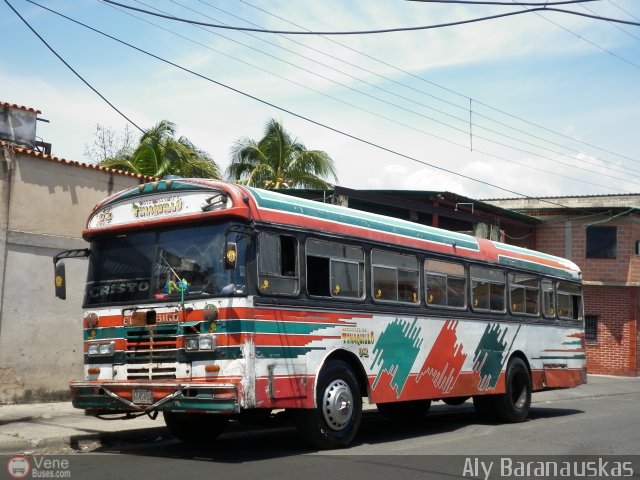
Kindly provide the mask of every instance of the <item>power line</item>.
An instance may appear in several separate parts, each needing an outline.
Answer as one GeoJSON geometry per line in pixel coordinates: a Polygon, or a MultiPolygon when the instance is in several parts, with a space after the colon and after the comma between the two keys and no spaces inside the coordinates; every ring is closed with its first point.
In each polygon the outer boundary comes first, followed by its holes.
{"type": "MultiPolygon", "coordinates": [[[[426,135],[464,148],[464,145],[446,138],[394,119],[325,93],[275,73],[214,49],[204,46],[207,48],[228,57],[293,84],[363,112],[426,135]]],[[[358,90],[263,51],[237,41],[201,26],[195,25],[196,27],[226,39],[283,62],[289,65],[358,93],[440,124],[464,134],[468,133],[464,130],[420,113],[358,90]]],[[[476,138],[553,162],[588,172],[596,175],[600,175],[624,182],[638,185],[631,180],[577,166],[572,164],[511,145],[476,134],[476,138]]],[[[483,130],[538,148],[569,158],[573,161],[577,160],[559,152],[496,131],[485,127],[479,126],[483,130]]],[[[211,19],[208,15],[186,6],[174,0],[170,0],[175,4],[211,19]]],[[[640,176],[612,168],[610,170],[629,175],[640,179],[640,176]]],[[[135,0],[139,3],[162,13],[166,13],[139,0],[135,0]]],[[[572,177],[544,171],[548,173],[577,181],[583,181],[572,177]]],[[[373,88],[377,88],[394,95],[395,93],[364,81],[373,88]]],[[[579,158],[581,162],[600,167],[601,165],[579,158]]],[[[461,121],[465,120],[450,114],[436,110],[441,113],[461,121]]],[[[162,27],[158,27],[173,33],[185,39],[190,40],[189,38],[162,27]]],[[[288,49],[284,49],[308,60],[313,60],[288,49]]],[[[342,71],[334,69],[339,72],[357,80],[358,78],[342,71]]],[[[280,48],[277,44],[257,38],[261,41],[280,48]]],[[[602,187],[604,186],[596,183],[586,182],[596,186],[602,187]]],[[[526,164],[518,163],[528,168],[534,168],[526,164]]],[[[414,101],[405,97],[400,97],[408,101],[414,101]]],[[[243,32],[247,35],[254,37],[251,33],[243,32]]],[[[433,108],[426,105],[422,104],[425,108],[433,108]]],[[[126,10],[118,10],[126,14],[126,10]]],[[[321,64],[329,68],[334,68],[327,65],[321,64]]],[[[133,17],[142,20],[138,16],[133,17]]],[[[195,44],[203,45],[194,41],[195,44]]],[[[151,22],[144,20],[147,24],[151,22]]],[[[220,10],[216,7],[211,7],[220,10]]],[[[201,2],[210,5],[205,2],[201,2]]]]}
{"type": "MultiPolygon", "coordinates": [[[[580,40],[584,41],[606,53],[618,59],[639,70],[640,70],[640,65],[633,62],[598,44],[586,38],[581,35],[570,30],[556,22],[536,12],[535,14],[547,21],[566,31],[568,33],[574,36],[580,40]]],[[[518,4],[517,0],[512,0],[515,6],[518,4]]]]}
{"type": "MultiPolygon", "coordinates": [[[[639,163],[640,160],[597,146],[585,141],[577,139],[528,120],[467,96],[461,93],[382,60],[329,37],[321,36],[324,40],[340,46],[359,55],[427,84],[433,86],[462,98],[467,102],[472,101],[477,104],[514,119],[571,141],[617,157],[639,163]]],[[[368,69],[356,66],[366,72],[430,97],[452,106],[468,111],[467,107],[462,106],[406,84],[399,82],[395,79],[378,74],[368,69]]],[[[482,117],[498,124],[558,146],[572,150],[563,145],[539,137],[501,122],[475,111],[473,115],[482,117]]],[[[303,26],[268,11],[245,0],[238,0],[246,5],[297,27],[310,31],[303,26]]],[[[335,60],[343,61],[332,55],[324,54],[335,60]]],[[[350,65],[355,66],[351,62],[344,62],[350,65]]],[[[589,155],[598,160],[602,159],[589,155]]],[[[573,149],[577,153],[584,153],[573,149]]],[[[202,0],[199,1],[211,6],[202,0]]]]}
{"type": "Polygon", "coordinates": [[[88,87],[95,93],[115,111],[142,133],[145,131],[140,127],[115,106],[85,79],[61,56],[57,52],[27,21],[12,5],[8,0],[4,0],[9,7],[20,19],[56,57],[88,87]]]}
{"type": "Polygon", "coordinates": [[[621,7],[616,3],[612,0],[608,0],[610,4],[614,5],[617,8],[628,15],[629,16],[636,19],[636,20],[640,21],[640,18],[634,15],[623,8],[621,7]]]}
{"type": "MultiPolygon", "coordinates": [[[[610,25],[622,32],[628,36],[640,42],[640,37],[638,37],[629,32],[620,26],[613,23],[610,25]]],[[[580,5],[581,7],[594,14],[596,13],[594,10],[584,5],[580,5]]]]}
{"type": "MultiPolygon", "coordinates": [[[[330,131],[388,153],[447,173],[509,193],[519,196],[532,199],[539,199],[534,197],[467,175],[442,167],[438,166],[365,139],[305,116],[248,93],[173,62],[97,29],[40,4],[32,0],[26,0],[30,3],[72,22],[146,55],[167,64],[248,98],[330,131]]],[[[566,206],[540,198],[543,202],[558,206],[564,207],[566,206]]],[[[497,158],[501,158],[490,153],[480,152],[486,155],[497,158]]]]}
{"type": "MultiPolygon", "coordinates": [[[[489,5],[510,6],[514,4],[511,2],[472,0],[405,0],[410,1],[426,3],[443,4],[452,4],[475,5],[489,5]]],[[[518,2],[518,5],[523,6],[539,6],[541,7],[570,4],[577,4],[595,1],[600,1],[598,0],[563,0],[565,1],[545,2],[518,2]]]]}
{"type": "Polygon", "coordinates": [[[597,16],[582,13],[563,9],[544,7],[539,7],[483,17],[479,17],[467,20],[430,25],[413,27],[404,27],[370,30],[348,31],[300,31],[261,29],[246,27],[233,26],[203,22],[159,13],[127,5],[111,0],[103,0],[103,1],[120,7],[171,20],[190,24],[222,29],[226,29],[238,31],[248,31],[264,33],[294,35],[352,35],[375,34],[435,29],[474,23],[528,13],[540,11],[558,12],[562,13],[578,15],[591,18],[640,26],[640,23],[597,16]]]}

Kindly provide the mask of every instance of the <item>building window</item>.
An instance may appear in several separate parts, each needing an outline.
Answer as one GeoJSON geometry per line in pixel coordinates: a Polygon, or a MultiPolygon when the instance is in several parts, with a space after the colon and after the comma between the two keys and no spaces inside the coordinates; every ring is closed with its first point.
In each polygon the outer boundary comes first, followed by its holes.
{"type": "Polygon", "coordinates": [[[616,258],[617,234],[617,227],[588,227],[586,230],[586,258],[612,259],[616,258]]]}
{"type": "Polygon", "coordinates": [[[585,341],[593,343],[597,342],[598,319],[598,315],[585,315],[585,341]]]}

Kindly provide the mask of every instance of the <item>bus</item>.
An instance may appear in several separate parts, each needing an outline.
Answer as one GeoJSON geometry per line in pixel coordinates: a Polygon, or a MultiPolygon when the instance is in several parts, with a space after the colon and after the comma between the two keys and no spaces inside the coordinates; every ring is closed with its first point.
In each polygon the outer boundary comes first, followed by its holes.
{"type": "Polygon", "coordinates": [[[580,270],[569,260],[514,246],[381,215],[216,180],[173,178],[148,183],[112,195],[94,207],[82,235],[91,248],[61,252],[54,258],[56,295],[65,299],[64,258],[89,257],[83,308],[84,378],[70,383],[73,405],[101,418],[157,417],[161,411],[170,433],[186,442],[210,441],[223,432],[229,420],[289,411],[303,437],[317,449],[348,447],[358,432],[365,398],[387,417],[412,421],[424,417],[434,400],[457,405],[471,398],[478,413],[507,422],[523,422],[528,416],[533,391],[574,387],[587,381],[580,270]]]}

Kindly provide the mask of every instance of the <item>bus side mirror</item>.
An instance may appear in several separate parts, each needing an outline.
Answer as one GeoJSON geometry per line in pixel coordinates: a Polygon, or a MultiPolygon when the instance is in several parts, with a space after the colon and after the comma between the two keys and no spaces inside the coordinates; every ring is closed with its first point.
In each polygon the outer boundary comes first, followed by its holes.
{"type": "Polygon", "coordinates": [[[234,242],[227,242],[225,246],[225,270],[231,270],[236,269],[237,259],[237,244],[234,242]]]}
{"type": "Polygon", "coordinates": [[[55,265],[55,296],[65,301],[66,297],[66,284],[65,267],[64,262],[60,262],[55,265]]]}

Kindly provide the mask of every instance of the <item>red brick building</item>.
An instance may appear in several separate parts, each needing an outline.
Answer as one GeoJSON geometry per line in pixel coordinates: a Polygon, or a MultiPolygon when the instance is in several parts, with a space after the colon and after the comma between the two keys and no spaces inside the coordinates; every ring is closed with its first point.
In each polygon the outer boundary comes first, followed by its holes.
{"type": "Polygon", "coordinates": [[[529,247],[548,253],[569,258],[582,268],[584,284],[585,323],[586,328],[589,372],[603,374],[637,376],[639,372],[640,345],[638,323],[640,308],[640,195],[621,195],[570,197],[557,197],[546,199],[507,199],[486,201],[491,204],[536,217],[542,222],[536,226],[530,237],[529,247]]]}

